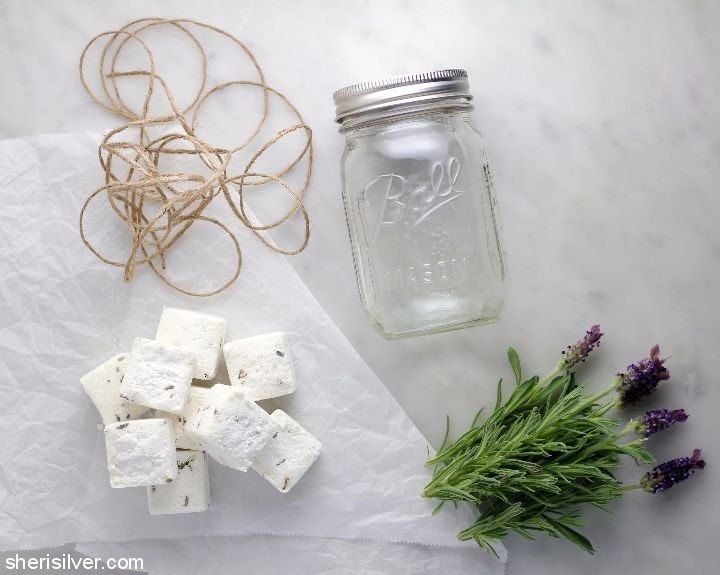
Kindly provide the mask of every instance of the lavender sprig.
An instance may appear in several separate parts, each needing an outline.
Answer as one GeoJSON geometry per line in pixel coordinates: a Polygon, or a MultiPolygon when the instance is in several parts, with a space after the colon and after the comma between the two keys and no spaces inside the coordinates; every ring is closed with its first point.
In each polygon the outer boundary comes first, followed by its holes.
{"type": "Polygon", "coordinates": [[[619,395],[618,404],[623,407],[633,404],[650,395],[655,391],[659,383],[670,378],[669,371],[663,365],[666,360],[659,357],[660,347],[656,345],[651,348],[649,357],[628,366],[625,372],[617,375],[615,385],[619,395]]]}
{"type": "Polygon", "coordinates": [[[676,423],[683,422],[687,420],[689,416],[684,409],[676,409],[674,410],[662,409],[647,411],[643,417],[631,419],[631,425],[636,433],[646,438],[654,434],[665,430],[676,423]]]}
{"type": "Polygon", "coordinates": [[[585,336],[572,346],[568,346],[566,350],[562,352],[563,358],[561,361],[562,368],[568,370],[574,367],[578,364],[585,361],[591,352],[600,345],[600,338],[604,335],[600,330],[600,326],[596,324],[587,331],[585,336]]]}
{"type": "Polygon", "coordinates": [[[434,466],[433,477],[423,491],[425,497],[454,502],[466,501],[475,505],[480,513],[479,519],[458,535],[461,540],[474,540],[482,547],[494,553],[497,541],[513,531],[530,538],[536,531],[567,539],[590,553],[594,552],[591,542],[576,529],[583,523],[582,507],[589,504],[602,508],[628,491],[641,489],[653,493],[666,490],[706,466],[699,449],[691,457],[679,458],[656,466],[635,485],[623,486],[613,473],[625,455],[639,464],[654,464],[654,459],[647,449],[647,437],[688,418],[684,410],[652,410],[631,421],[620,432],[621,419],[607,415],[613,408],[633,403],[653,393],[660,382],[670,378],[657,345],[650,350],[649,357],[629,366],[605,391],[590,395],[584,385],[576,382],[573,368],[586,360],[603,336],[599,325],[593,325],[576,344],[568,347],[552,372],[545,377],[524,375],[519,355],[514,349],[508,349],[508,356],[515,378],[516,387],[503,403],[502,382],[498,383],[495,410],[483,423],[473,422],[469,430],[454,442],[444,445],[428,463],[434,466]],[[643,437],[620,443],[620,439],[635,432],[643,437]],[[614,400],[604,398],[616,393],[614,400]]]}
{"type": "Polygon", "coordinates": [[[696,470],[705,468],[705,462],[701,457],[701,449],[695,449],[691,457],[682,457],[671,460],[654,467],[652,471],[646,473],[641,480],[638,487],[642,488],[643,490],[653,494],[667,490],[679,483],[687,479],[694,474],[696,470]]]}

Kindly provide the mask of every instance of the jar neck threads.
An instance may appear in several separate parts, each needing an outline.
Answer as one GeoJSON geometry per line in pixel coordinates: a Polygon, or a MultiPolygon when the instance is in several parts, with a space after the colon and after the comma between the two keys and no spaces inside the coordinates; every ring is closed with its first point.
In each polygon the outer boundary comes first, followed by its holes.
{"type": "Polygon", "coordinates": [[[380,124],[409,117],[444,111],[472,111],[473,106],[469,99],[458,97],[438,98],[421,102],[415,102],[399,103],[389,108],[382,108],[374,110],[369,110],[359,114],[345,117],[340,123],[339,129],[340,133],[344,133],[352,129],[369,126],[375,124],[380,124]]]}

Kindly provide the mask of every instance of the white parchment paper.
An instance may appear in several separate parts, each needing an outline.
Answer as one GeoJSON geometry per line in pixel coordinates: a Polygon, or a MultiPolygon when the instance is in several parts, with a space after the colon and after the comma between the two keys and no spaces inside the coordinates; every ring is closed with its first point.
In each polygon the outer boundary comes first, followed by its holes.
{"type": "Polygon", "coordinates": [[[256,574],[393,575],[443,574],[448,575],[502,575],[506,569],[504,563],[471,547],[442,547],[403,543],[299,537],[257,536],[249,535],[240,537],[191,538],[170,540],[151,540],[116,543],[89,543],[76,545],[76,550],[84,555],[103,559],[125,557],[135,557],[143,559],[143,570],[152,575],[172,575],[192,573],[223,573],[227,572],[256,574]]]}
{"type": "MultiPolygon", "coordinates": [[[[81,244],[76,223],[83,198],[101,183],[95,154],[99,135],[75,134],[0,142],[0,395],[0,549],[52,546],[72,541],[107,541],[211,535],[275,534],[461,546],[454,535],[472,521],[471,510],[446,508],[431,518],[433,504],[419,497],[430,472],[423,466],[428,444],[394,399],[345,339],[281,255],[274,254],[248,234],[240,236],[245,263],[241,279],[227,292],[209,299],[189,298],[170,290],[143,268],[131,284],[122,283],[122,270],[102,264],[81,244]],[[163,305],[187,307],[227,317],[230,339],[279,329],[289,332],[300,384],[297,392],[265,407],[283,407],[325,444],[321,458],[294,490],[283,496],[253,472],[241,473],[215,464],[211,466],[212,507],[208,513],[153,517],[147,513],[145,489],[111,489],[108,484],[103,433],[98,428],[99,417],[79,385],[78,377],[111,355],[128,349],[134,336],[152,337],[163,305]]],[[[169,264],[186,276],[218,281],[227,274],[228,257],[211,229],[206,239],[200,225],[191,243],[172,252],[169,264]]],[[[112,238],[117,224],[109,217],[102,233],[112,238]]]]}

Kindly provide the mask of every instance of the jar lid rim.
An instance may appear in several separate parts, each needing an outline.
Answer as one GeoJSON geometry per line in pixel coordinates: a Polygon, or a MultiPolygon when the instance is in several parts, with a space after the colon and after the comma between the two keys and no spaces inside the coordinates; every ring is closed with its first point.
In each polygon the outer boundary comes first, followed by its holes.
{"type": "Polygon", "coordinates": [[[345,87],[338,90],[333,93],[333,99],[336,104],[342,99],[353,96],[385,89],[422,83],[442,81],[468,77],[467,71],[463,69],[444,69],[434,71],[393,76],[377,80],[359,82],[345,87]]]}
{"type": "Polygon", "coordinates": [[[452,97],[462,96],[468,99],[472,98],[469,92],[468,74],[465,69],[450,68],[442,70],[388,77],[383,79],[362,82],[351,85],[334,92],[333,97],[336,108],[336,121],[340,123],[348,116],[360,114],[369,109],[375,110],[380,106],[385,105],[389,107],[398,104],[405,103],[417,97],[432,94],[439,98],[445,95],[452,97]]]}

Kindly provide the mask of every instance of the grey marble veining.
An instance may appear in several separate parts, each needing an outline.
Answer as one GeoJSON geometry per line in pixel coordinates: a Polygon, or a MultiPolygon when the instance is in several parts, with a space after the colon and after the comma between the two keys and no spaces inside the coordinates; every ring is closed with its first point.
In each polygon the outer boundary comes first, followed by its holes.
{"type": "MultiPolygon", "coordinates": [[[[310,249],[289,261],[363,357],[386,384],[433,444],[442,437],[445,413],[450,413],[456,432],[468,424],[478,407],[492,403],[497,377],[511,378],[503,355],[510,344],[521,352],[528,370],[549,371],[560,350],[592,323],[600,323],[607,335],[598,354],[583,372],[598,390],[609,383],[611,376],[659,342],[674,378],[651,405],[684,408],[692,415],[687,423],[651,441],[658,458],[686,455],[702,446],[709,466],[689,483],[663,495],[630,494],[611,514],[592,513],[587,533],[597,546],[597,557],[586,556],[568,544],[542,538],[536,543],[510,538],[508,574],[649,573],[670,575],[684,570],[715,571],[715,541],[720,528],[720,498],[715,491],[720,455],[716,412],[720,405],[717,370],[720,275],[720,161],[720,4],[712,1],[398,2],[359,1],[185,2],[162,3],[12,2],[0,0],[0,67],[3,71],[0,137],[19,137],[40,133],[107,129],[117,121],[90,102],[77,81],[77,56],[92,35],[145,15],[192,17],[222,26],[247,41],[265,67],[270,83],[287,93],[313,127],[316,150],[313,183],[306,201],[314,222],[310,249]],[[490,146],[511,277],[506,314],[500,324],[405,341],[386,342],[370,328],[357,297],[340,196],[338,165],[343,143],[333,122],[332,91],[352,82],[450,66],[467,68],[475,97],[475,119],[490,146]]],[[[630,482],[642,472],[627,465],[622,477],[630,482]]]]}

